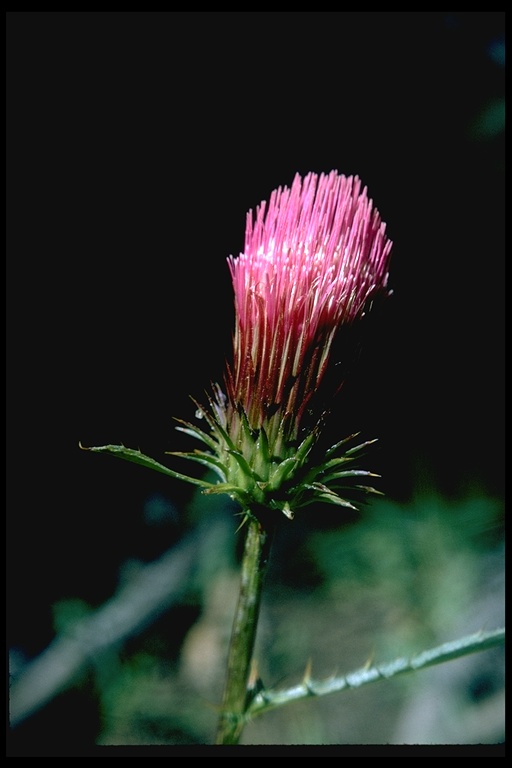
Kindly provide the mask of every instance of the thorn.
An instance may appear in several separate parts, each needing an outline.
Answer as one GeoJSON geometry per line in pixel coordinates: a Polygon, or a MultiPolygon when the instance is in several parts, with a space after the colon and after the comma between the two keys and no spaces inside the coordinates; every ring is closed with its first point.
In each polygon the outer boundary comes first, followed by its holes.
{"type": "Polygon", "coordinates": [[[292,509],[290,507],[288,502],[286,501],[283,506],[282,511],[285,516],[290,520],[294,520],[294,513],[292,509]]]}
{"type": "Polygon", "coordinates": [[[325,682],[329,682],[335,680],[338,675],[338,668],[335,668],[334,672],[328,677],[325,680],[325,682]]]}
{"type": "Polygon", "coordinates": [[[365,663],[363,667],[363,670],[368,670],[372,665],[374,661],[375,653],[375,649],[372,649],[370,655],[365,663]]]}
{"type": "Polygon", "coordinates": [[[251,662],[250,672],[248,680],[248,688],[253,691],[256,687],[259,679],[258,664],[254,658],[251,662]]]}
{"type": "Polygon", "coordinates": [[[83,445],[80,440],[78,443],[79,448],[82,450],[91,450],[83,445]]]}
{"type": "Polygon", "coordinates": [[[311,681],[312,661],[310,657],[307,662],[303,677],[303,682],[309,689],[309,685],[311,681]]]}
{"type": "Polygon", "coordinates": [[[239,526],[238,527],[235,532],[235,535],[241,530],[248,520],[249,519],[249,515],[247,514],[245,514],[243,519],[239,526]]]}
{"type": "Polygon", "coordinates": [[[247,686],[246,697],[246,710],[250,705],[251,703],[257,695],[263,692],[264,694],[264,685],[259,675],[257,663],[253,658],[251,665],[247,686]]]}
{"type": "Polygon", "coordinates": [[[310,695],[315,695],[315,691],[313,687],[313,683],[311,675],[312,667],[312,662],[310,657],[307,662],[303,678],[303,684],[310,695]]]}

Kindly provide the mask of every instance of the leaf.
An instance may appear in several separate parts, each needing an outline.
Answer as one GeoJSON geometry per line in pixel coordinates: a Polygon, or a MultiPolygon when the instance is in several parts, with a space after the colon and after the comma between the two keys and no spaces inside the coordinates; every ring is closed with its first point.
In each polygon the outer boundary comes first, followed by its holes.
{"type": "Polygon", "coordinates": [[[214,439],[201,430],[201,429],[190,423],[177,418],[174,420],[183,425],[184,426],[176,427],[176,431],[180,431],[193,437],[203,442],[216,453],[218,446],[214,439]]]}
{"type": "Polygon", "coordinates": [[[302,486],[315,492],[313,497],[301,503],[301,506],[306,506],[319,500],[325,501],[325,502],[349,508],[357,511],[357,508],[349,501],[339,496],[335,491],[320,483],[313,483],[302,486]]]}
{"type": "Polygon", "coordinates": [[[151,458],[141,453],[140,450],[130,449],[122,445],[108,445],[102,446],[86,447],[79,443],[79,447],[84,450],[100,453],[105,453],[113,455],[130,462],[143,466],[174,478],[178,479],[206,488],[216,487],[212,483],[202,480],[184,475],[174,471],[151,458]]]}
{"type": "Polygon", "coordinates": [[[247,510],[251,507],[252,501],[250,494],[240,487],[230,483],[218,483],[205,490],[203,494],[227,494],[232,499],[238,502],[240,506],[247,510]]]}
{"type": "Polygon", "coordinates": [[[327,450],[325,455],[326,457],[330,456],[338,450],[341,446],[350,441],[356,437],[360,434],[360,432],[356,432],[345,438],[340,441],[332,446],[327,450]]]}
{"type": "Polygon", "coordinates": [[[309,434],[299,445],[295,454],[295,458],[298,464],[302,465],[311,448],[317,437],[317,433],[313,429],[309,434]]]}
{"type": "Polygon", "coordinates": [[[378,440],[376,437],[375,439],[369,440],[347,450],[345,453],[346,456],[352,456],[352,455],[361,451],[368,446],[374,444],[378,440]]]}
{"type": "Polygon", "coordinates": [[[333,472],[326,475],[322,477],[322,482],[326,484],[332,482],[330,481],[343,478],[358,477],[380,477],[380,475],[369,471],[363,470],[344,470],[346,471],[333,472]]]}
{"type": "Polygon", "coordinates": [[[202,451],[196,450],[193,452],[166,452],[166,454],[183,458],[199,463],[214,470],[224,483],[227,478],[227,470],[223,463],[216,457],[202,451]]]}
{"type": "Polygon", "coordinates": [[[262,480],[254,471],[250,466],[245,458],[242,453],[236,450],[229,450],[228,452],[235,460],[244,474],[249,478],[253,480],[262,480]]]}
{"type": "Polygon", "coordinates": [[[267,465],[270,463],[270,457],[268,437],[264,428],[265,427],[261,427],[259,431],[258,436],[256,442],[256,447],[262,458],[264,464],[267,465]]]}
{"type": "Polygon", "coordinates": [[[269,486],[270,490],[275,490],[279,488],[284,481],[288,478],[297,464],[297,460],[295,456],[291,456],[279,463],[271,475],[269,486]]]}

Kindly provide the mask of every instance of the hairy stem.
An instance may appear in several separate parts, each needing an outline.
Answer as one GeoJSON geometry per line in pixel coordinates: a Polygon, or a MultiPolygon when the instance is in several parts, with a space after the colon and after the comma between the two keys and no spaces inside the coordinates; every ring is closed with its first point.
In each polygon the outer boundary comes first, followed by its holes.
{"type": "Polygon", "coordinates": [[[248,685],[260,607],[263,582],[273,536],[273,524],[265,525],[252,516],[248,518],[246,539],[241,569],[241,579],[239,597],[233,625],[228,658],[226,682],[216,740],[216,744],[238,744],[245,722],[245,714],[248,704],[248,685]]]}

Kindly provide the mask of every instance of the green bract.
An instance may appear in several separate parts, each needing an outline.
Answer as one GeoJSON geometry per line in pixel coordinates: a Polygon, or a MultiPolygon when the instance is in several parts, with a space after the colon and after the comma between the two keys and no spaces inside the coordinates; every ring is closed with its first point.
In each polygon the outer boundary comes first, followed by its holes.
{"type": "Polygon", "coordinates": [[[361,477],[377,477],[378,475],[354,466],[367,446],[376,441],[372,440],[346,448],[348,444],[356,438],[355,434],[337,443],[326,452],[323,461],[316,463],[313,458],[319,430],[313,429],[299,444],[287,443],[276,440],[271,449],[265,428],[252,429],[244,413],[239,413],[240,426],[238,444],[234,443],[225,429],[211,413],[196,403],[198,415],[205,419],[210,429],[209,433],[188,422],[178,420],[181,425],[177,429],[201,441],[208,450],[197,449],[190,452],[169,452],[169,455],[178,456],[200,464],[214,471],[220,480],[217,484],[205,483],[204,493],[225,493],[238,502],[247,514],[260,507],[281,511],[292,520],[296,510],[319,501],[355,509],[354,504],[345,497],[355,492],[378,493],[373,487],[352,484],[350,480],[361,477]],[[279,455],[271,450],[277,443],[281,449],[279,455]]]}

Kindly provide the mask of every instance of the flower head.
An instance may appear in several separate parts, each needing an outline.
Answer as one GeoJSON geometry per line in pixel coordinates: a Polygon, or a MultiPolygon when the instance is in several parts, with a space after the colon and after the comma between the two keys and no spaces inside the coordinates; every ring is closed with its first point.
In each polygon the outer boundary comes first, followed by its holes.
{"type": "Polygon", "coordinates": [[[339,493],[346,478],[371,472],[344,468],[356,459],[360,446],[345,451],[342,457],[334,458],[335,445],[322,464],[311,467],[311,451],[318,435],[316,428],[300,440],[300,427],[306,407],[320,386],[329,362],[332,343],[340,328],[358,321],[376,294],[386,294],[391,246],[384,224],[358,177],[346,177],[334,171],[328,174],[296,175],[291,188],[281,187],[273,192],[267,205],[265,201],[247,215],[244,253],[228,259],[234,289],[235,321],[232,361],[226,373],[226,397],[217,386],[208,408],[198,407],[212,430],[208,435],[190,424],[180,427],[206,443],[210,451],[180,454],[214,467],[222,480],[215,490],[228,492],[250,511],[256,505],[280,509],[291,518],[295,509],[319,499],[352,507],[339,493]]]}
{"type": "Polygon", "coordinates": [[[235,296],[236,322],[234,342],[234,361],[228,375],[228,394],[233,405],[243,408],[252,427],[267,426],[276,412],[290,421],[289,432],[296,435],[302,415],[312,395],[319,386],[328,363],[332,341],[339,328],[356,320],[374,295],[386,289],[391,244],[385,235],[385,227],[357,177],[345,177],[333,172],[328,175],[308,174],[303,181],[298,174],[291,187],[272,192],[268,208],[264,201],[257,209],[253,221],[252,210],[248,213],[244,254],[229,260],[235,296]]]}

